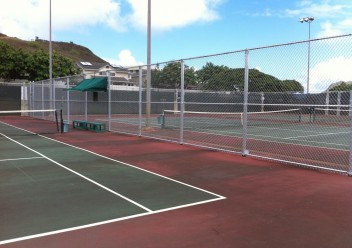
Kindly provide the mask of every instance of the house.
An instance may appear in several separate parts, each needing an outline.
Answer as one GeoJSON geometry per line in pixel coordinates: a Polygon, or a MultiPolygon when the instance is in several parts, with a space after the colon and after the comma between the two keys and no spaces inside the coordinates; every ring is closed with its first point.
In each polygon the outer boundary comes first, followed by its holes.
{"type": "Polygon", "coordinates": [[[86,79],[97,77],[107,76],[107,71],[111,72],[110,73],[111,79],[111,83],[113,86],[132,87],[138,87],[138,83],[134,80],[132,80],[132,75],[133,73],[128,70],[128,69],[121,66],[112,65],[108,63],[79,62],[79,63],[75,64],[81,69],[83,74],[86,79]]]}

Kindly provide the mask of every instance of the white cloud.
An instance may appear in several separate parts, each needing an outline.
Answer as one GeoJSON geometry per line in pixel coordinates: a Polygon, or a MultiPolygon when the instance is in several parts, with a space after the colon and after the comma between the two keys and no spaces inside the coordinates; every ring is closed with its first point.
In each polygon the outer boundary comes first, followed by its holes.
{"type": "MultiPolygon", "coordinates": [[[[315,1],[314,3],[311,1],[300,1],[298,4],[298,8],[294,9],[286,9],[284,13],[288,16],[293,17],[302,16],[300,17],[309,16],[313,16],[319,18],[327,18],[332,17],[334,18],[344,12],[347,8],[351,7],[351,5],[339,4],[335,3],[335,4],[330,3],[330,1],[322,0],[321,0],[320,3],[316,3],[320,1],[315,1]]],[[[343,1],[339,1],[337,2],[341,2],[343,1]]]]}
{"type": "MultiPolygon", "coordinates": [[[[213,21],[220,18],[214,8],[223,1],[221,0],[180,0],[176,1],[172,0],[153,0],[151,10],[152,8],[152,28],[159,31],[168,30],[172,28],[182,27],[197,22],[204,22],[213,21]]],[[[137,29],[145,29],[147,24],[147,1],[135,0],[128,0],[134,12],[129,16],[129,20],[137,29]]]]}
{"type": "Polygon", "coordinates": [[[108,61],[110,64],[119,65],[126,67],[132,66],[143,65],[144,63],[139,61],[133,56],[131,51],[127,49],[126,49],[119,51],[118,57],[117,59],[111,58],[104,58],[104,60],[108,61]]]}
{"type": "Polygon", "coordinates": [[[320,63],[316,65],[311,69],[310,74],[310,92],[320,92],[326,90],[330,84],[335,83],[341,81],[352,81],[352,58],[348,58],[342,56],[336,57],[320,63]]]}
{"type": "Polygon", "coordinates": [[[318,33],[318,37],[327,37],[345,34],[350,33],[352,32],[352,16],[351,18],[347,18],[335,23],[334,24],[329,21],[327,21],[321,24],[322,31],[318,33]]]}
{"type": "MultiPolygon", "coordinates": [[[[87,1],[85,0],[62,0],[58,1],[52,1],[52,26],[55,31],[71,30],[78,31],[83,27],[96,25],[100,23],[116,30],[122,30],[123,25],[121,25],[122,19],[119,15],[120,7],[118,3],[112,0],[87,1]]],[[[36,36],[47,39],[49,35],[49,0],[12,0],[5,3],[7,4],[2,4],[0,14],[0,32],[10,36],[14,36],[24,39],[32,39],[36,36]]]]}
{"type": "Polygon", "coordinates": [[[321,37],[326,37],[344,34],[352,32],[352,4],[350,1],[340,0],[320,0],[314,1],[306,0],[302,0],[297,4],[297,8],[293,9],[287,9],[284,11],[284,15],[289,17],[300,18],[308,16],[312,16],[315,17],[314,25],[316,23],[320,24],[321,29],[316,36],[321,37]]]}
{"type": "MultiPolygon", "coordinates": [[[[108,27],[116,31],[125,31],[132,26],[139,29],[145,30],[147,19],[147,0],[142,0],[52,0],[52,22],[53,34],[58,31],[72,31],[77,33],[81,33],[89,30],[89,27],[96,26],[100,24],[104,27],[108,27]],[[121,3],[130,5],[131,12],[121,12],[121,3]]],[[[36,35],[41,38],[48,39],[49,35],[49,0],[11,0],[1,5],[0,18],[0,33],[24,39],[34,39],[36,35]]],[[[161,31],[184,26],[198,22],[204,22],[216,20],[219,17],[215,9],[223,0],[180,0],[176,1],[172,0],[152,0],[152,23],[153,29],[161,31]]]]}

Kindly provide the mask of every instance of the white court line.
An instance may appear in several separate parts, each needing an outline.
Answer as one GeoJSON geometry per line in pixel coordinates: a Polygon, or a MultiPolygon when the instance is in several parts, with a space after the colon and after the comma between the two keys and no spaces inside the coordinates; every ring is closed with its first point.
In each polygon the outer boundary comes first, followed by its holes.
{"type": "Polygon", "coordinates": [[[17,238],[6,240],[0,241],[0,245],[17,242],[32,239],[48,236],[78,230],[94,227],[122,221],[150,215],[171,211],[188,207],[204,204],[216,201],[222,200],[224,198],[214,198],[214,199],[188,204],[178,206],[159,210],[132,215],[114,219],[98,222],[85,225],[78,226],[64,229],[48,232],[32,235],[17,238]]]}
{"type": "Polygon", "coordinates": [[[1,135],[10,140],[16,143],[21,146],[22,146],[35,153],[41,156],[67,170],[71,172],[100,187],[113,194],[122,198],[139,207],[143,209],[148,212],[153,212],[150,209],[124,196],[101,184],[67,167],[50,158],[39,152],[15,140],[1,133],[0,132],[1,135]]]}
{"type": "Polygon", "coordinates": [[[226,197],[219,195],[214,193],[186,183],[161,175],[133,165],[114,159],[110,158],[100,154],[87,150],[83,148],[77,147],[73,145],[62,142],[45,136],[39,135],[40,136],[47,139],[66,145],[92,154],[106,159],[115,162],[134,168],[160,177],[177,183],[202,191],[220,198],[222,199],[226,199],[226,197]]]}
{"type": "Polygon", "coordinates": [[[43,157],[30,157],[26,158],[20,158],[8,159],[4,159],[0,160],[0,162],[7,161],[11,161],[26,160],[39,159],[43,159],[43,157]]]}
{"type": "Polygon", "coordinates": [[[331,135],[344,134],[348,134],[351,132],[339,132],[335,133],[321,133],[313,135],[298,136],[292,137],[288,137],[285,139],[296,139],[308,137],[324,136],[331,135]]]}
{"type": "MultiPolygon", "coordinates": [[[[102,155],[73,145],[44,136],[39,134],[36,134],[39,136],[46,139],[59,143],[84,151],[103,158],[122,164],[139,170],[155,175],[174,182],[193,188],[207,193],[213,195],[222,199],[226,199],[226,197],[219,195],[214,193],[189,184],[184,183],[180,181],[164,176],[141,168],[124,162],[114,159],[102,155]]],[[[0,123],[10,126],[17,129],[32,133],[32,132],[26,130],[9,124],[0,121],[0,123]]]]}
{"type": "MultiPolygon", "coordinates": [[[[192,203],[153,211],[137,203],[140,207],[146,210],[147,212],[139,214],[109,220],[70,228],[59,230],[38,234],[26,236],[18,238],[0,241],[0,245],[5,244],[27,240],[66,232],[87,228],[102,225],[125,220],[139,217],[149,215],[160,213],[193,206],[204,204],[212,202],[226,199],[226,197],[222,196],[200,188],[167,177],[123,162],[98,154],[88,150],[65,143],[42,135],[37,134],[40,137],[78,149],[112,161],[152,174],[163,178],[207,193],[217,197],[213,199],[202,201],[192,203]]],[[[32,149],[12,139],[1,133],[0,134],[7,138],[24,147],[42,156],[52,162],[93,183],[129,201],[133,201],[127,198],[88,178],[66,167],[55,161],[32,149]]],[[[32,132],[11,125],[6,123],[0,122],[18,129],[32,133],[32,132]]]]}
{"type": "MultiPolygon", "coordinates": [[[[322,146],[313,145],[313,144],[309,145],[300,143],[284,142],[279,140],[296,140],[294,139],[290,139],[271,136],[260,135],[256,134],[250,134],[249,132],[248,136],[249,135],[248,139],[257,140],[267,142],[273,142],[281,144],[295,145],[308,147],[334,150],[345,151],[349,151],[346,149],[338,148],[322,146]],[[274,140],[257,138],[258,137],[269,138],[276,139],[274,140]]],[[[244,138],[241,136],[235,136],[232,134],[236,134],[241,135],[242,133],[229,132],[223,132],[221,131],[217,133],[213,132],[214,133],[208,132],[197,131],[189,130],[185,130],[188,132],[200,133],[205,134],[211,134],[219,136],[227,137],[228,138],[230,134],[232,136],[230,137],[242,139],[244,138]],[[228,135],[226,135],[226,133],[228,133],[228,135]]],[[[304,142],[313,143],[327,145],[337,145],[347,147],[349,147],[349,145],[340,144],[334,143],[323,142],[311,141],[308,140],[304,142]]],[[[233,147],[225,146],[231,148],[229,151],[232,151],[233,147]]],[[[210,144],[215,144],[216,146],[215,142],[210,144]]],[[[203,146],[206,147],[208,146],[203,146]]]]}

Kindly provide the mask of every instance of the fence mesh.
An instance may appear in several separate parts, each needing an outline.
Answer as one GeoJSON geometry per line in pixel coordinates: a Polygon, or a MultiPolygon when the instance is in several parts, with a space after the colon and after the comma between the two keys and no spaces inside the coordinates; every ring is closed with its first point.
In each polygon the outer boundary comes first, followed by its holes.
{"type": "Polygon", "coordinates": [[[30,107],[42,109],[49,108],[51,104],[62,109],[66,120],[81,119],[105,122],[111,131],[119,132],[231,152],[291,163],[298,165],[347,173],[351,174],[351,92],[346,88],[331,89],[332,86],[347,85],[352,79],[345,75],[339,74],[352,58],[352,35],[259,48],[167,62],[151,65],[151,84],[147,83],[147,66],[140,66],[137,77],[139,87],[122,89],[110,83],[107,92],[79,92],[67,90],[82,80],[80,76],[54,80],[54,87],[50,88],[49,81],[36,82],[31,85],[30,107]],[[310,64],[307,68],[308,42],[311,50],[310,64]]]}

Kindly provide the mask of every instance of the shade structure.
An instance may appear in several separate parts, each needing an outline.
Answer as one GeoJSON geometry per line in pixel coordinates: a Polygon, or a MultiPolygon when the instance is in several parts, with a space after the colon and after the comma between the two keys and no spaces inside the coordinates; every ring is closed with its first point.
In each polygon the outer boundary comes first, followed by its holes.
{"type": "Polygon", "coordinates": [[[99,77],[97,78],[85,79],[82,81],[77,85],[69,89],[69,90],[84,91],[107,91],[107,87],[108,83],[107,77],[99,77]]]}

